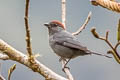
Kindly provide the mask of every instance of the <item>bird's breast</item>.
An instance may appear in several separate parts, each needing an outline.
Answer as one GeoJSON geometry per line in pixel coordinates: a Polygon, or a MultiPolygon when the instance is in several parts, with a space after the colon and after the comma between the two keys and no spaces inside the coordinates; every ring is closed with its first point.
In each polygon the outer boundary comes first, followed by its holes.
{"type": "Polygon", "coordinates": [[[58,43],[52,38],[49,40],[49,43],[53,51],[59,56],[65,58],[70,58],[76,56],[73,54],[77,54],[75,53],[77,52],[72,49],[62,45],[58,43]]]}

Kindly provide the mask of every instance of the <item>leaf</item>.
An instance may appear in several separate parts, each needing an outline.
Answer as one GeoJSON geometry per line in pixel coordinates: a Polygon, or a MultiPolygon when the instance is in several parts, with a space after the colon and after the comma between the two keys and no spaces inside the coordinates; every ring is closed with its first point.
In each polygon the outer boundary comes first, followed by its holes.
{"type": "Polygon", "coordinates": [[[117,39],[119,43],[120,40],[120,18],[119,21],[117,31],[117,39]]]}

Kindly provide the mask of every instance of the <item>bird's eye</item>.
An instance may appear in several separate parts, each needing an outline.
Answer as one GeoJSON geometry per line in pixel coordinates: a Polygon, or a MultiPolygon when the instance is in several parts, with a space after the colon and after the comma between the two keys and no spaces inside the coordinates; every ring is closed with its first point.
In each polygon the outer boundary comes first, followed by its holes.
{"type": "Polygon", "coordinates": [[[55,27],[59,26],[56,24],[55,24],[51,24],[55,27]]]}

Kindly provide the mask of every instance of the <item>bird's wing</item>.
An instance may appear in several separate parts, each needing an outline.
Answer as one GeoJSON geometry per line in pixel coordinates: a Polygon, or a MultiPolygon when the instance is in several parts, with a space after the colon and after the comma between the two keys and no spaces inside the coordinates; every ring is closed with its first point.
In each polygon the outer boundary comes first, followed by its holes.
{"type": "Polygon", "coordinates": [[[87,48],[83,46],[82,45],[78,40],[75,40],[77,39],[70,36],[65,36],[64,34],[61,38],[61,36],[57,37],[56,37],[55,41],[56,39],[56,43],[57,43],[64,46],[71,48],[82,50],[85,50],[83,51],[87,50],[87,48]],[[64,39],[63,37],[64,36],[64,39]]]}
{"type": "Polygon", "coordinates": [[[63,45],[68,47],[77,49],[82,50],[87,50],[87,48],[81,45],[81,43],[79,41],[71,39],[69,39],[65,41],[64,40],[63,45]]]}

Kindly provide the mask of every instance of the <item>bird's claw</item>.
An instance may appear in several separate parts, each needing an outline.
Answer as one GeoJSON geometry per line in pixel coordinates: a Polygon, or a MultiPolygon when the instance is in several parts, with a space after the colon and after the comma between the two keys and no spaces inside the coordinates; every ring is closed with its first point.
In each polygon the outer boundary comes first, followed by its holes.
{"type": "Polygon", "coordinates": [[[66,66],[65,65],[62,69],[63,72],[65,72],[65,69],[69,69],[70,71],[70,68],[66,66]]]}

